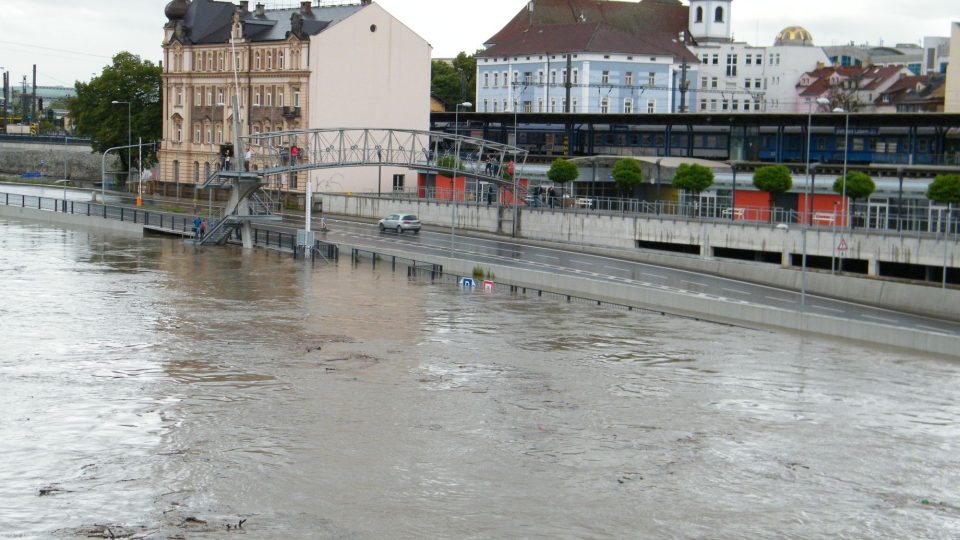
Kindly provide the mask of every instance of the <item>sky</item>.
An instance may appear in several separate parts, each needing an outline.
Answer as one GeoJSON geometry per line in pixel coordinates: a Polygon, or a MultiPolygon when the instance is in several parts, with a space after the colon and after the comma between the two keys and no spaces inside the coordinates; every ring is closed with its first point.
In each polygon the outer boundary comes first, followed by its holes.
{"type": "MultiPolygon", "coordinates": [[[[0,29],[0,67],[10,72],[11,84],[20,84],[24,75],[31,81],[33,64],[37,64],[38,84],[42,86],[72,86],[75,80],[87,81],[109,63],[113,54],[125,50],[155,62],[161,59],[162,28],[166,21],[163,10],[169,0],[0,0],[0,10],[4,15],[0,29]]],[[[918,43],[925,36],[950,36],[950,21],[960,21],[958,0],[804,0],[802,9],[796,9],[797,2],[784,0],[732,0],[732,15],[735,39],[757,45],[770,45],[778,32],[787,26],[800,25],[811,32],[817,45],[837,45],[850,42],[875,44],[918,43]]],[[[434,58],[452,57],[461,51],[472,53],[527,4],[527,0],[374,0],[431,44],[434,58]]],[[[265,0],[268,6],[300,4],[292,0],[265,0]]]]}

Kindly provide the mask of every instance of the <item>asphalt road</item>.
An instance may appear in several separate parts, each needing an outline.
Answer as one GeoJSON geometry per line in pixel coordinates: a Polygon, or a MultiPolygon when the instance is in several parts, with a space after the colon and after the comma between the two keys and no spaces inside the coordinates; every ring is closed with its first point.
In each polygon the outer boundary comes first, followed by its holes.
{"type": "MultiPolygon", "coordinates": [[[[396,248],[401,245],[414,258],[432,255],[465,258],[480,264],[491,263],[655,289],[722,299],[783,309],[804,309],[817,314],[903,328],[960,336],[960,324],[949,321],[820,297],[807,294],[803,306],[799,292],[622,259],[565,250],[557,247],[543,247],[530,245],[510,239],[494,239],[468,236],[458,229],[454,237],[450,232],[422,230],[420,234],[386,232],[380,233],[374,223],[345,220],[328,220],[325,241],[341,242],[375,251],[379,247],[396,248]]],[[[283,222],[266,227],[289,232],[303,227],[303,218],[285,217],[283,222]]],[[[314,220],[315,229],[320,220],[314,220]]]]}

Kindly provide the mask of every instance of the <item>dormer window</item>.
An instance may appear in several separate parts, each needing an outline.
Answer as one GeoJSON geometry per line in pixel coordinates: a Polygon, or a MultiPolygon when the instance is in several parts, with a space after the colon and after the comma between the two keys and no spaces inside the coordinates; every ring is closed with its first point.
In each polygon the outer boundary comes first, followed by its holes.
{"type": "Polygon", "coordinates": [[[724,15],[723,8],[721,7],[717,7],[715,11],[715,22],[722,23],[724,22],[724,15]]]}

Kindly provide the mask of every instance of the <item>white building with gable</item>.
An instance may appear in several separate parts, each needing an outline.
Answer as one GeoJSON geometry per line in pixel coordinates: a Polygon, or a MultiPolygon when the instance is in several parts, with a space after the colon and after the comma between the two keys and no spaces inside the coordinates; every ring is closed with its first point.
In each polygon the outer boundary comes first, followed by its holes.
{"type": "Polygon", "coordinates": [[[789,27],[778,33],[773,46],[755,46],[734,40],[732,29],[732,0],[690,0],[689,27],[695,43],[690,48],[700,59],[696,101],[689,106],[690,112],[752,113],[756,112],[777,113],[790,113],[805,109],[805,105],[796,103],[796,85],[802,74],[823,65],[829,65],[829,60],[821,47],[816,47],[809,32],[800,27],[789,27]]]}

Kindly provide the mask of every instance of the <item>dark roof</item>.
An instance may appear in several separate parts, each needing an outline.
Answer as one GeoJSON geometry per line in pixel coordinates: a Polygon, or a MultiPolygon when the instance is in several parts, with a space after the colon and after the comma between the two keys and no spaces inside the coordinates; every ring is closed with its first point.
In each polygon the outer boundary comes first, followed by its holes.
{"type": "MultiPolygon", "coordinates": [[[[342,6],[313,6],[310,13],[302,14],[299,8],[289,9],[265,10],[263,17],[258,17],[254,11],[243,12],[242,17],[245,39],[256,42],[284,40],[288,37],[292,29],[292,18],[294,14],[300,14],[302,21],[301,32],[306,35],[316,35],[331,25],[347,18],[362,9],[363,5],[346,5],[342,6]]],[[[211,0],[192,0],[184,18],[184,41],[194,44],[212,44],[229,42],[233,14],[239,7],[230,2],[211,0]]]]}
{"type": "Polygon", "coordinates": [[[502,29],[487,41],[488,49],[478,54],[479,57],[490,57],[547,53],[588,52],[685,55],[689,61],[696,61],[696,57],[676,41],[681,32],[687,31],[688,9],[677,0],[644,0],[640,2],[627,2],[599,0],[532,0],[533,12],[525,7],[502,29]]]}

